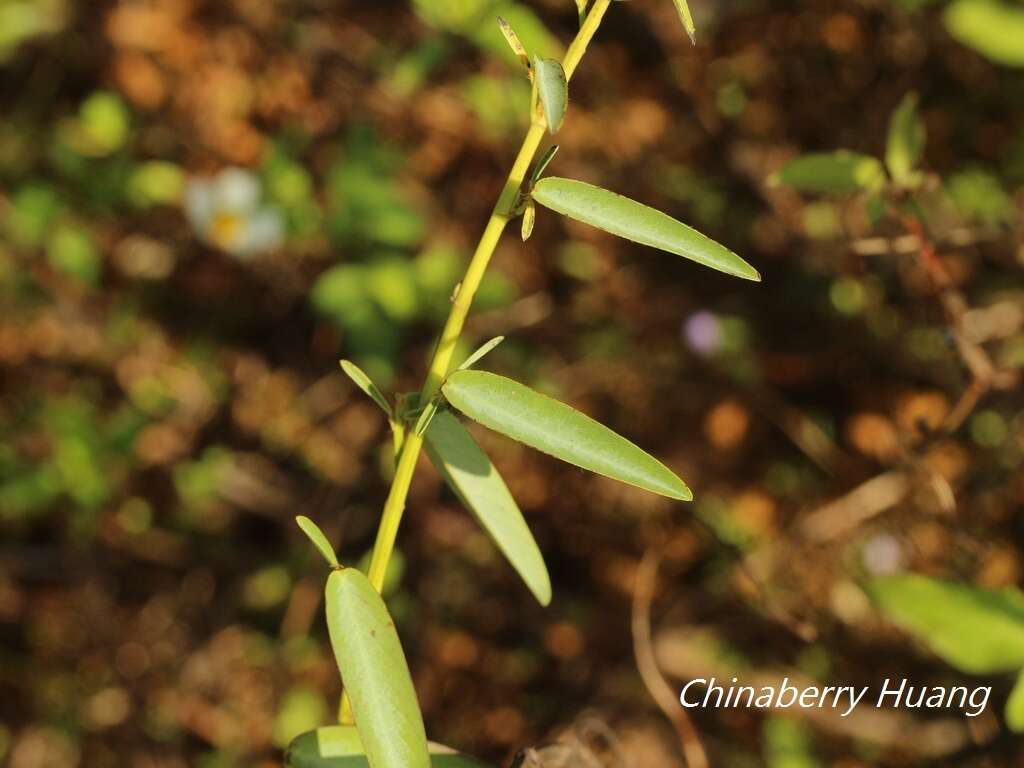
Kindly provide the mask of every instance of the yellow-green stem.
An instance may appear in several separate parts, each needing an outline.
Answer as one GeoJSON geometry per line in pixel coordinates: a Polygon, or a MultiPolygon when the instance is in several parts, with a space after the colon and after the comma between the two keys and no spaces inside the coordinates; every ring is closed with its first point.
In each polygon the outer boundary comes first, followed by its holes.
{"type": "MultiPolygon", "coordinates": [[[[437,394],[450,368],[453,354],[477,290],[506,225],[513,218],[517,197],[546,130],[543,119],[531,110],[531,125],[523,141],[501,193],[478,243],[462,281],[456,289],[453,305],[439,340],[422,389],[420,402],[425,403],[437,394]]],[[[386,573],[404,510],[407,497],[424,438],[407,428],[399,453],[395,474],[382,514],[368,572],[369,581],[378,591],[382,590],[386,573]]],[[[612,0],[596,0],[561,61],[567,80],[571,79],[612,0]]],[[[352,724],[353,718],[347,695],[343,693],[339,706],[338,719],[342,724],[352,724]]]]}
{"type": "MultiPolygon", "coordinates": [[[[425,403],[437,394],[450,368],[454,351],[477,290],[506,225],[513,218],[516,199],[545,133],[544,121],[534,116],[500,195],[455,295],[452,308],[439,340],[421,392],[421,402],[425,403]]],[[[382,588],[424,437],[408,429],[398,460],[396,471],[383,511],[368,573],[369,580],[379,592],[382,588]]],[[[562,64],[567,79],[571,78],[612,0],[596,0],[581,28],[566,52],[562,64]]]]}

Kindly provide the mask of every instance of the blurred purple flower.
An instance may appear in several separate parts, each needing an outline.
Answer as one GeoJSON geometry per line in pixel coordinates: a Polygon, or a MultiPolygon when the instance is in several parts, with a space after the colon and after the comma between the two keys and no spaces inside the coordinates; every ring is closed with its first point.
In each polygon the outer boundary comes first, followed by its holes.
{"type": "Polygon", "coordinates": [[[695,352],[702,355],[711,355],[722,347],[723,336],[721,324],[716,314],[706,310],[699,310],[684,321],[682,332],[683,339],[687,345],[695,352]]]}

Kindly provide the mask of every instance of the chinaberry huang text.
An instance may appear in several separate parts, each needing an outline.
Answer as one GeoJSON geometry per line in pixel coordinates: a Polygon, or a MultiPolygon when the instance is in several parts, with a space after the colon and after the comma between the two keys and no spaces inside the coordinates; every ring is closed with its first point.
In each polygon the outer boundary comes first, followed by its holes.
{"type": "Polygon", "coordinates": [[[914,684],[906,679],[886,679],[876,689],[869,686],[822,686],[794,685],[787,676],[776,684],[753,686],[741,684],[735,676],[728,682],[712,677],[692,679],[684,685],[680,694],[680,703],[687,708],[750,708],[771,709],[802,708],[837,709],[842,717],[848,717],[858,705],[884,707],[935,709],[959,709],[968,717],[976,717],[986,709],[991,692],[991,687],[947,686],[925,686],[914,684]]]}

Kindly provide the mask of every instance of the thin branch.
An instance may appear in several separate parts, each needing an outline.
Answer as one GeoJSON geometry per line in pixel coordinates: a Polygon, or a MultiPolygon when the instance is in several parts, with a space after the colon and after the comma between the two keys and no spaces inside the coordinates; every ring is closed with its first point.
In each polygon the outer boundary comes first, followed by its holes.
{"type": "Polygon", "coordinates": [[[631,623],[634,649],[637,667],[645,687],[677,732],[688,768],[708,768],[709,761],[698,734],[687,712],[681,705],[676,695],[658,667],[651,638],[650,614],[660,558],[652,549],[648,549],[638,567],[634,588],[631,623]]]}
{"type": "Polygon", "coordinates": [[[932,280],[939,293],[938,298],[947,317],[948,326],[961,359],[973,378],[943,423],[943,430],[949,434],[958,430],[974,410],[983,396],[991,389],[1011,389],[1019,383],[1019,374],[999,370],[983,346],[971,338],[964,328],[964,318],[969,308],[966,298],[955,286],[951,277],[937,254],[936,246],[919,218],[909,215],[901,216],[902,223],[915,241],[919,263],[932,280]]]}

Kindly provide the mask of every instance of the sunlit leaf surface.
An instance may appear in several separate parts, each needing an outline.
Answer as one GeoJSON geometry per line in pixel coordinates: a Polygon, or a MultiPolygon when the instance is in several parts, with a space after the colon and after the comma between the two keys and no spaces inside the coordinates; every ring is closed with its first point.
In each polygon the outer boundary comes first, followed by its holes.
{"type": "Polygon", "coordinates": [[[502,376],[480,371],[457,371],[450,376],[443,387],[443,393],[450,403],[471,418],[487,427],[569,463],[661,495],[681,500],[690,500],[692,495],[686,484],[660,462],[623,437],[573,408],[502,376]]]}
{"type": "Polygon", "coordinates": [[[551,585],[547,569],[540,551],[521,512],[497,470],[466,429],[449,411],[438,412],[426,432],[426,449],[434,465],[466,507],[472,512],[542,605],[547,605],[551,599],[551,585]]]}
{"type": "Polygon", "coordinates": [[[532,196],[537,202],[554,211],[627,239],[681,256],[717,270],[749,280],[761,280],[756,270],[736,254],[692,228],[653,208],[599,187],[583,182],[555,177],[548,177],[538,181],[532,196]]]}
{"type": "Polygon", "coordinates": [[[353,568],[333,571],[328,578],[325,592],[327,621],[332,648],[350,701],[356,725],[371,768],[426,768],[430,767],[424,727],[411,677],[396,629],[383,601],[364,574],[353,568]]]}

